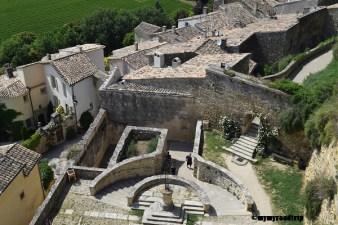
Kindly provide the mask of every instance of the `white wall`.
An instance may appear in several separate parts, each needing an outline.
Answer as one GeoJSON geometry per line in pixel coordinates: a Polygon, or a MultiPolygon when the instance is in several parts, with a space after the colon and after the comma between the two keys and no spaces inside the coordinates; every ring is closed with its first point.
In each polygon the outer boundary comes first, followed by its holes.
{"type": "Polygon", "coordinates": [[[59,100],[61,105],[66,109],[66,103],[69,107],[73,108],[73,104],[72,91],[70,86],[65,82],[51,64],[46,64],[45,67],[46,81],[47,91],[49,98],[52,102],[55,108],[58,105],[55,105],[53,96],[56,96],[59,100]],[[56,80],[58,88],[58,90],[52,87],[51,75],[52,76],[54,76],[56,80]],[[63,83],[65,84],[67,96],[64,95],[63,88],[63,83]]]}
{"type": "Polygon", "coordinates": [[[94,77],[89,77],[75,84],[73,88],[66,83],[52,66],[46,63],[45,67],[48,93],[50,99],[53,100],[53,95],[57,97],[65,110],[67,105],[72,108],[72,112],[75,112],[72,94],[74,93],[75,99],[77,100],[76,109],[76,115],[78,121],[83,113],[84,112],[90,109],[90,103],[94,104],[93,105],[93,109],[90,111],[92,114],[94,118],[98,112],[99,104],[98,95],[98,91],[95,86],[94,77]],[[54,76],[58,84],[58,90],[54,89],[51,82],[51,76],[54,76]],[[64,96],[63,89],[63,83],[65,84],[67,96],[64,96]]]}
{"type": "Polygon", "coordinates": [[[77,120],[79,120],[83,112],[84,112],[90,109],[90,103],[94,104],[93,105],[93,109],[89,111],[92,115],[94,118],[98,112],[99,106],[98,91],[95,86],[94,83],[94,79],[92,76],[81,81],[74,86],[74,95],[76,96],[76,100],[78,101],[76,108],[77,114],[77,120]]]}
{"type": "Polygon", "coordinates": [[[92,63],[96,65],[101,71],[105,71],[104,60],[104,52],[103,48],[101,48],[99,49],[86,52],[87,56],[91,59],[92,63]]]}

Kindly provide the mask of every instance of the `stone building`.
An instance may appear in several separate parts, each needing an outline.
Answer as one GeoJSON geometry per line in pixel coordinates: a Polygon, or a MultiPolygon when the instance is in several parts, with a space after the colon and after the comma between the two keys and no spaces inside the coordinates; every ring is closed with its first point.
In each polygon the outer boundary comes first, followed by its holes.
{"type": "Polygon", "coordinates": [[[13,145],[0,146],[0,217],[1,219],[0,224],[5,225],[19,225],[28,224],[36,212],[36,210],[40,205],[44,199],[44,194],[42,186],[38,164],[40,158],[40,154],[34,152],[18,144],[11,144],[13,145]]]}

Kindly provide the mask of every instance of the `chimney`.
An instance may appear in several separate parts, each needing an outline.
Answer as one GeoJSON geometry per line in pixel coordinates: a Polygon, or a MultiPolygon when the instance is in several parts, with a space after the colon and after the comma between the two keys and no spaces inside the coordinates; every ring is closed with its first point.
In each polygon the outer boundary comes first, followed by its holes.
{"type": "Polygon", "coordinates": [[[203,9],[203,15],[207,15],[208,11],[208,7],[206,6],[204,6],[203,9]]]}
{"type": "Polygon", "coordinates": [[[9,79],[14,77],[13,69],[10,63],[8,63],[4,65],[5,71],[6,74],[9,79]]]}
{"type": "Polygon", "coordinates": [[[253,14],[256,15],[257,14],[258,4],[256,1],[254,4],[253,10],[253,14]]]}
{"type": "Polygon", "coordinates": [[[51,60],[51,54],[47,53],[46,56],[47,60],[51,60]]]}
{"type": "Polygon", "coordinates": [[[136,52],[137,50],[138,52],[139,48],[138,42],[134,42],[134,46],[136,52]]]}
{"type": "Polygon", "coordinates": [[[154,56],[154,67],[157,68],[163,68],[164,66],[164,59],[165,61],[164,57],[164,54],[160,53],[155,53],[154,56]]]}
{"type": "Polygon", "coordinates": [[[172,61],[172,68],[176,68],[181,65],[181,59],[179,57],[175,57],[172,61]]]}
{"type": "Polygon", "coordinates": [[[172,32],[175,33],[176,33],[176,26],[172,26],[172,32]]]}
{"type": "Polygon", "coordinates": [[[217,45],[220,46],[220,47],[222,50],[226,50],[227,46],[227,39],[224,38],[222,39],[217,40],[217,45]]]}
{"type": "Polygon", "coordinates": [[[82,53],[83,51],[83,49],[81,45],[79,45],[78,48],[79,48],[79,52],[82,53]]]}
{"type": "Polygon", "coordinates": [[[162,32],[166,32],[166,28],[168,28],[166,26],[162,26],[162,32]]]}

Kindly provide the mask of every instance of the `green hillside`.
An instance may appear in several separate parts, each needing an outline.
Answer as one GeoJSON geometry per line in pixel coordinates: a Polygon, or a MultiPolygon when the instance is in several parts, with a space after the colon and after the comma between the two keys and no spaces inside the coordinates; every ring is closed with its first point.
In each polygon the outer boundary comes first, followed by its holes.
{"type": "MultiPolygon", "coordinates": [[[[69,22],[76,21],[91,13],[97,9],[104,8],[110,8],[133,9],[143,7],[149,7],[154,6],[156,0],[0,0],[0,42],[14,34],[23,31],[30,31],[40,33],[53,30],[57,27],[69,22]]],[[[178,9],[186,8],[190,10],[191,6],[179,0],[160,0],[162,7],[170,13],[174,13],[178,9]]]]}

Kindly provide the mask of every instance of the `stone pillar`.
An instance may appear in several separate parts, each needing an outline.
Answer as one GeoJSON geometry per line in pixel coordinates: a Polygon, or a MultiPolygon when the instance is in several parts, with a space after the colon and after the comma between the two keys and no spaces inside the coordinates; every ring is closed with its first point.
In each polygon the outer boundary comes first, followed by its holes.
{"type": "Polygon", "coordinates": [[[161,192],[163,196],[163,209],[164,211],[168,211],[172,210],[174,206],[173,203],[172,197],[173,191],[169,189],[163,189],[161,192]]]}

